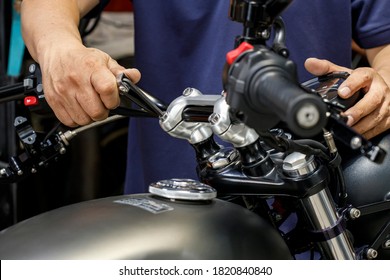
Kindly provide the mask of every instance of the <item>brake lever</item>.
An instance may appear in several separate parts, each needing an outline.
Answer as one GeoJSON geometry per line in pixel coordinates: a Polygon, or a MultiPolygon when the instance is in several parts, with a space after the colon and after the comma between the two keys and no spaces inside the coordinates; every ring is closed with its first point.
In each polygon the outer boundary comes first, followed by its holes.
{"type": "Polygon", "coordinates": [[[348,78],[350,74],[347,72],[340,71],[342,72],[333,72],[308,80],[300,85],[309,92],[319,95],[327,105],[338,110],[344,111],[351,107],[355,104],[363,97],[364,94],[361,90],[352,95],[351,97],[344,99],[338,96],[338,89],[342,82],[348,78]]]}
{"type": "Polygon", "coordinates": [[[120,95],[132,101],[145,110],[150,113],[157,117],[162,117],[167,108],[167,106],[160,100],[154,97],[147,93],[137,86],[128,78],[122,73],[117,77],[118,90],[120,95]]]}

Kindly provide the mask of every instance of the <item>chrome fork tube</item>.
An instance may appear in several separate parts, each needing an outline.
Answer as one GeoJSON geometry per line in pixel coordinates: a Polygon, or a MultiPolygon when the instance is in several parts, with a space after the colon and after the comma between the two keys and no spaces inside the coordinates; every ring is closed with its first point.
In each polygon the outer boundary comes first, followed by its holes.
{"type": "MultiPolygon", "coordinates": [[[[331,196],[328,189],[324,189],[317,193],[301,200],[302,205],[311,224],[315,232],[324,232],[330,229],[337,227],[339,222],[340,217],[331,199],[331,196]]],[[[320,245],[326,258],[330,259],[350,260],[357,259],[354,250],[345,230],[341,230],[338,234],[329,235],[326,241],[321,241],[320,245]]]]}
{"type": "MultiPolygon", "coordinates": [[[[331,195],[329,189],[326,187],[319,191],[304,198],[300,199],[303,208],[306,214],[308,220],[312,228],[313,240],[319,240],[318,243],[321,247],[324,258],[345,260],[350,259],[356,259],[355,252],[345,229],[343,226],[344,218],[339,216],[331,195]]],[[[283,172],[291,178],[302,179],[313,174],[319,168],[313,155],[308,156],[299,152],[294,152],[285,157],[283,164],[283,172]]]]}

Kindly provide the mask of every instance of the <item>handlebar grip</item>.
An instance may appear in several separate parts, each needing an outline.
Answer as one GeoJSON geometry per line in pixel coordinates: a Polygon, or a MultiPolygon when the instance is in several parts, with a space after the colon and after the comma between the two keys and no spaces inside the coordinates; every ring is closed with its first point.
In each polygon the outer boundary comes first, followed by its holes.
{"type": "Polygon", "coordinates": [[[298,135],[304,137],[308,137],[313,136],[321,132],[326,123],[326,119],[327,107],[321,98],[304,90],[302,87],[289,77],[277,69],[270,71],[268,68],[265,72],[261,71],[254,75],[252,80],[249,85],[249,94],[254,107],[260,111],[272,113],[278,116],[280,120],[284,121],[291,130],[298,135]]]}
{"type": "Polygon", "coordinates": [[[246,51],[239,55],[236,59],[227,69],[224,78],[224,87],[227,93],[226,100],[230,107],[232,114],[252,128],[259,132],[268,130],[272,128],[282,120],[286,123],[291,131],[301,137],[311,137],[316,135],[321,132],[327,121],[327,107],[321,98],[299,84],[296,73],[296,67],[294,62],[282,56],[277,54],[263,46],[260,46],[249,51],[246,51]]]}

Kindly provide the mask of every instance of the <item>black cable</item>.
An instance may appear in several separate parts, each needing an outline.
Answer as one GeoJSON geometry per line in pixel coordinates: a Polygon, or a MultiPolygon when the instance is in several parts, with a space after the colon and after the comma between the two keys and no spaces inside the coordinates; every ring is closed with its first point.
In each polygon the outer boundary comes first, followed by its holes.
{"type": "Polygon", "coordinates": [[[101,14],[100,14],[95,18],[93,19],[94,21],[90,27],[89,26],[92,19],[90,19],[84,18],[80,20],[79,31],[82,38],[86,37],[94,31],[100,21],[101,17],[101,14]]]}

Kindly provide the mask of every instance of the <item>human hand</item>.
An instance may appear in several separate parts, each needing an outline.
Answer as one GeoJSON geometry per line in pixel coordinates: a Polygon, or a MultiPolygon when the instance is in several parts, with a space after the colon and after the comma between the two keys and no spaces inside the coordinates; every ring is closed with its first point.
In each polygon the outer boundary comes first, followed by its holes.
{"type": "Polygon", "coordinates": [[[139,71],[135,69],[126,69],[120,65],[107,54],[97,49],[83,47],[85,46],[70,49],[66,46],[51,49],[50,53],[43,55],[39,61],[42,73],[42,82],[46,100],[58,119],[67,126],[72,126],[85,125],[91,122],[102,120],[108,117],[109,110],[117,107],[120,102],[119,94],[116,80],[116,76],[123,73],[134,82],[138,82],[140,75],[139,71]]]}
{"type": "Polygon", "coordinates": [[[364,97],[353,106],[343,113],[348,119],[347,124],[368,139],[369,139],[385,131],[390,128],[390,89],[384,80],[374,69],[367,67],[358,68],[354,70],[334,64],[326,60],[322,60],[314,58],[310,58],[305,61],[305,68],[312,74],[318,76],[337,71],[344,71],[351,74],[339,87],[338,93],[341,98],[348,98],[360,90],[364,93],[364,97]]]}

